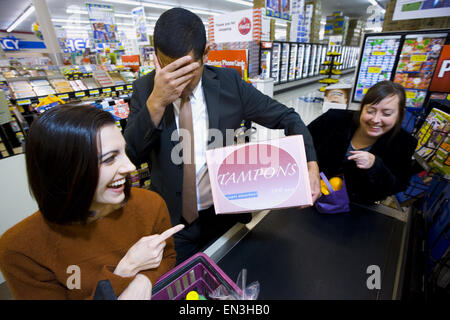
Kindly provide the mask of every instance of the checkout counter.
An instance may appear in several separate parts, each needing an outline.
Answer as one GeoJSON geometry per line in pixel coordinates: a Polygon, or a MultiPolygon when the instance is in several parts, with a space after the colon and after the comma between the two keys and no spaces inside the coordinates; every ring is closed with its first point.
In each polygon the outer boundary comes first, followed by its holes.
{"type": "Polygon", "coordinates": [[[359,300],[400,299],[403,283],[411,212],[405,212],[381,205],[367,206],[352,204],[350,213],[332,214],[321,214],[313,207],[300,210],[296,208],[271,211],[264,211],[254,214],[252,221],[248,225],[237,224],[204,251],[234,282],[243,268],[247,268],[247,284],[257,280],[260,285],[259,300],[319,299],[355,299],[359,300]],[[368,289],[367,281],[375,273],[369,266],[379,266],[380,274],[380,289],[368,289]]]}

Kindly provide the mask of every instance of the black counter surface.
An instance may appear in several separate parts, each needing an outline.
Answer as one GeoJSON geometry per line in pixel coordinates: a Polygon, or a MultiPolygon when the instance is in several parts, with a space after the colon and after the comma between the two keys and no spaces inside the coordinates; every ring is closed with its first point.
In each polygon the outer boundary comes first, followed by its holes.
{"type": "Polygon", "coordinates": [[[260,299],[393,299],[402,242],[402,234],[406,223],[379,213],[367,207],[351,204],[351,212],[340,214],[320,214],[312,207],[300,210],[294,208],[276,211],[272,211],[260,222],[217,263],[234,282],[242,268],[247,268],[248,283],[258,280],[260,284],[260,299]],[[378,265],[381,271],[381,289],[368,289],[366,282],[373,272],[367,274],[367,268],[372,265],[378,265]]]}

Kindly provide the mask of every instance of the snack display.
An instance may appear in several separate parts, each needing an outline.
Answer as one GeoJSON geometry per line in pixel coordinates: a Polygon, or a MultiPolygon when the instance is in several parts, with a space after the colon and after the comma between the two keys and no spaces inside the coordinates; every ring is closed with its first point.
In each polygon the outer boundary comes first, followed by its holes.
{"type": "Polygon", "coordinates": [[[20,80],[22,81],[18,81],[10,82],[9,85],[13,94],[16,99],[23,98],[32,97],[36,96],[36,94],[33,89],[32,86],[29,81],[25,80],[20,80]]]}
{"type": "Polygon", "coordinates": [[[101,87],[108,87],[113,86],[115,85],[113,81],[107,72],[103,70],[97,70],[93,71],[93,76],[95,80],[99,83],[101,87]]]}
{"type": "MultiPolygon", "coordinates": [[[[360,102],[369,88],[381,81],[386,80],[390,80],[400,43],[401,35],[384,36],[380,35],[380,36],[367,37],[364,46],[361,59],[361,63],[357,79],[354,100],[360,102]]],[[[412,64],[410,67],[415,68],[412,64]]]]}
{"type": "Polygon", "coordinates": [[[74,91],[67,80],[63,79],[52,79],[54,80],[50,80],[50,81],[52,85],[55,89],[57,93],[61,93],[72,92],[74,91]]]}
{"type": "Polygon", "coordinates": [[[412,89],[407,91],[407,95],[406,107],[422,107],[423,101],[431,81],[434,70],[436,66],[439,55],[444,44],[447,34],[413,34],[406,36],[400,55],[400,59],[396,71],[394,82],[401,84],[406,89],[412,89]]]}

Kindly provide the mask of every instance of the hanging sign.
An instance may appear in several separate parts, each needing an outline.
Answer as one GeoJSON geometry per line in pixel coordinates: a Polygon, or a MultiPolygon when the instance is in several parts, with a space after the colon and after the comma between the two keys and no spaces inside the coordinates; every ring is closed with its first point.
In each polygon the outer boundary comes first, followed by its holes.
{"type": "Polygon", "coordinates": [[[114,18],[114,10],[113,6],[107,5],[103,5],[86,3],[87,8],[88,10],[89,18],[93,31],[93,36],[94,42],[99,43],[114,43],[118,42],[117,34],[118,30],[114,18]]]}
{"type": "Polygon", "coordinates": [[[132,15],[136,31],[137,37],[137,41],[139,45],[148,45],[149,43],[149,38],[147,30],[146,23],[145,12],[144,7],[137,7],[132,10],[132,15]]]}

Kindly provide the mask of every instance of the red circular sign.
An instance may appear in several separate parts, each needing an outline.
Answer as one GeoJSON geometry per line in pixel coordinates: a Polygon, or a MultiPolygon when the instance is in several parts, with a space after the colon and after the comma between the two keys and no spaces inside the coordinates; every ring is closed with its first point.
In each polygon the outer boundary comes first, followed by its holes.
{"type": "Polygon", "coordinates": [[[243,35],[245,35],[249,33],[251,29],[251,22],[248,18],[244,17],[240,22],[238,26],[238,28],[239,32],[243,35]]]}

